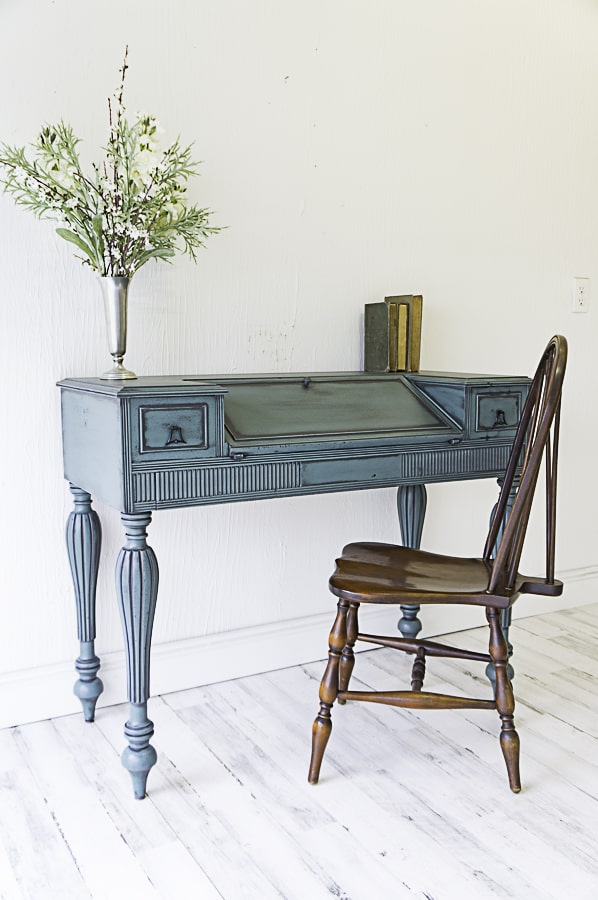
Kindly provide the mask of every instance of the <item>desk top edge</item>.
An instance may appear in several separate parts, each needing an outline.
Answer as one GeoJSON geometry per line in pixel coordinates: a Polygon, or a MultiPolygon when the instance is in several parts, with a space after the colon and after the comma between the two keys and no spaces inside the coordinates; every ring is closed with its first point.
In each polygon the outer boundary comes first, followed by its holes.
{"type": "Polygon", "coordinates": [[[183,391],[187,392],[218,393],[226,392],[228,385],[251,382],[264,383],[271,381],[292,383],[296,381],[337,379],[342,380],[374,381],[397,380],[448,383],[464,385],[491,384],[496,385],[530,381],[529,377],[522,375],[500,375],[445,372],[423,370],[418,372],[380,373],[359,371],[309,372],[304,371],[271,373],[254,373],[209,375],[201,374],[157,376],[143,376],[125,381],[110,381],[95,377],[67,377],[56,383],[61,389],[85,391],[116,396],[133,396],[153,392],[183,391]]]}

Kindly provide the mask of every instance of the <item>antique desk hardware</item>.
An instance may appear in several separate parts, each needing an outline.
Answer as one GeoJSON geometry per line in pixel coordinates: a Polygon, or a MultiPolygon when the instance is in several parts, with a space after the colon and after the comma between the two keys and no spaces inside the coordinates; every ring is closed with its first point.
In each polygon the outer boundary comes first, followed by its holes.
{"type": "MultiPolygon", "coordinates": [[[[116,582],[125,638],[130,712],[124,731],[128,744],[121,758],[132,779],[136,798],[145,796],[147,776],[157,757],[150,741],[154,728],[147,715],[151,635],[158,588],[158,568],[155,553],[146,541],[153,510],[267,498],[398,486],[398,516],[404,545],[419,547],[426,505],[425,483],[501,476],[530,381],[526,378],[436,373],[376,374],[354,373],[219,377],[142,377],[126,383],[105,382],[97,378],[71,378],[61,381],[64,472],[75,502],[67,524],[67,544],[77,604],[80,654],[75,664],[79,677],[74,689],[90,722],[103,686],[97,674],[101,663],[95,653],[95,597],[101,538],[100,519],[91,507],[92,495],[120,511],[126,538],[116,564],[116,582]]],[[[404,606],[398,628],[404,636],[413,637],[419,632],[418,607],[404,606]]]]}

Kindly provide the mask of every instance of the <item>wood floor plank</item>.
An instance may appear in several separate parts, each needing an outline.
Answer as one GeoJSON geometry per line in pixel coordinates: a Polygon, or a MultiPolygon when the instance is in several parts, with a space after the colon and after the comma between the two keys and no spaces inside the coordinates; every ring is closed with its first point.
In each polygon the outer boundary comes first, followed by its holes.
{"type": "MultiPolygon", "coordinates": [[[[584,764],[590,763],[588,779],[592,774],[593,764],[598,761],[598,742],[588,733],[557,717],[572,713],[570,702],[560,697],[555,698],[554,692],[535,679],[524,678],[519,674],[515,681],[515,692],[518,700],[516,713],[525,752],[525,736],[528,728],[535,729],[535,734],[541,734],[553,738],[544,744],[560,762],[559,775],[566,778],[570,768],[572,777],[579,777],[584,770],[584,764]],[[570,766],[566,766],[566,756],[569,760],[570,766]],[[557,741],[560,735],[562,743],[557,741]]],[[[429,677],[435,688],[458,693],[473,693],[471,673],[461,666],[442,661],[436,661],[429,677]],[[444,682],[437,681],[440,674],[447,678],[444,682]]],[[[475,722],[480,731],[493,737],[498,734],[497,718],[491,713],[476,711],[462,711],[451,719],[443,719],[445,734],[447,730],[459,740],[459,733],[450,724],[463,721],[475,722]]],[[[363,659],[366,665],[373,667],[369,680],[375,686],[378,680],[377,671],[382,665],[384,673],[393,666],[382,653],[372,655],[371,659],[363,659]]],[[[589,697],[583,712],[583,723],[592,730],[595,714],[589,697]]],[[[414,714],[424,722],[436,714],[424,712],[414,714]]],[[[487,691],[488,687],[478,680],[478,684],[487,691]]],[[[573,717],[579,718],[579,710],[574,710],[573,717]]],[[[562,681],[567,673],[561,673],[562,681]]],[[[462,739],[469,739],[466,734],[462,739]]]]}
{"type": "MultiPolygon", "coordinates": [[[[91,782],[81,765],[68,749],[55,727],[48,728],[47,722],[33,724],[20,734],[17,744],[21,757],[25,759],[54,819],[68,843],[69,849],[86,884],[94,896],[108,896],[117,890],[125,894],[158,897],[151,882],[128,845],[122,838],[102,800],[103,792],[93,780],[93,769],[89,773],[91,782]],[[112,866],[106,866],[106,859],[111,860],[112,866]],[[113,877],[115,868],[118,872],[118,878],[113,877]],[[88,839],[93,833],[93,843],[88,839]]],[[[79,728],[82,734],[89,731],[89,727],[80,719],[79,728]]]]}
{"type": "MultiPolygon", "coordinates": [[[[366,771],[367,777],[362,779],[358,770],[345,773],[341,770],[335,778],[333,788],[336,793],[338,781],[344,782],[340,787],[339,805],[335,808],[335,815],[348,830],[361,829],[356,835],[362,847],[361,857],[371,875],[371,857],[376,853],[388,857],[387,864],[392,858],[388,851],[392,835],[395,830],[393,823],[398,808],[403,808],[412,812],[417,805],[421,815],[421,797],[415,804],[410,789],[388,782],[389,772],[375,772],[363,766],[361,775],[366,771]],[[379,779],[381,792],[391,795],[399,791],[398,807],[394,802],[389,810],[385,828],[380,829],[380,823],[385,821],[380,803],[371,798],[372,779],[379,779]],[[358,815],[348,820],[348,800],[357,807],[358,815]],[[376,832],[377,844],[372,846],[370,836],[376,832]],[[361,792],[356,793],[356,784],[363,780],[361,792]],[[368,858],[363,856],[366,850],[373,851],[368,858]]],[[[452,872],[463,890],[466,884],[471,890],[479,886],[479,875],[475,875],[475,866],[471,866],[472,855],[469,860],[463,858],[461,866],[454,867],[454,852],[449,853],[445,845],[447,836],[446,832],[434,848],[435,859],[445,857],[446,865],[452,864],[452,872]]],[[[248,709],[243,724],[236,722],[244,731],[255,728],[256,713],[249,704],[244,704],[239,710],[248,709]]],[[[330,782],[326,781],[317,787],[309,789],[321,795],[321,802],[326,803],[330,794],[330,782]]],[[[353,759],[359,761],[363,755],[363,730],[359,730],[353,759]]],[[[399,860],[392,873],[396,880],[404,876],[406,866],[404,857],[399,860]]],[[[413,846],[421,846],[422,832],[412,832],[413,846]]],[[[305,766],[307,757],[300,757],[300,771],[305,779],[305,766]]],[[[457,832],[459,836],[456,841],[460,843],[464,828],[460,822],[457,832]]],[[[494,892],[500,897],[502,891],[495,878],[494,892]]],[[[289,745],[283,758],[288,761],[293,750],[289,745]]],[[[277,732],[289,734],[288,723],[284,722],[285,727],[277,732]]],[[[408,828],[410,819],[406,817],[403,821],[403,831],[408,828]]],[[[221,696],[226,689],[225,685],[219,687],[221,696]]],[[[434,892],[429,885],[425,885],[424,890],[434,892]]],[[[417,872],[412,872],[414,878],[421,878],[417,872]]],[[[244,681],[244,688],[252,680],[244,681]]],[[[429,838],[429,826],[425,832],[429,838]]]]}
{"type": "Polygon", "coordinates": [[[210,748],[165,704],[155,705],[152,715],[163,736],[158,764],[151,774],[148,800],[164,815],[177,831],[188,835],[188,849],[225,897],[267,898],[285,896],[279,887],[281,880],[294,887],[292,896],[328,896],[317,882],[321,875],[314,873],[301,855],[290,853],[276,815],[272,816],[244,781],[242,759],[235,768],[221,758],[212,743],[214,735],[208,735],[210,748]]]}
{"type": "MultiPolygon", "coordinates": [[[[311,729],[324,661],[151,699],[149,716],[155,720],[158,762],[150,774],[147,799],[134,801],[129,776],[120,763],[126,706],[99,710],[96,724],[86,725],[78,715],[0,732],[0,900],[154,900],[372,900],[381,896],[399,900],[536,900],[596,900],[598,863],[595,835],[598,811],[598,605],[518,620],[510,631],[514,646],[516,719],[522,742],[523,793],[511,794],[498,741],[499,716],[486,710],[415,711],[354,702],[334,709],[332,734],[317,787],[306,784],[311,729]]],[[[408,688],[412,659],[384,648],[358,654],[353,683],[366,689],[408,688]]],[[[430,659],[425,687],[443,692],[489,697],[491,692],[482,664],[430,659]]],[[[486,650],[486,626],[448,637],[448,643],[486,650]]]]}
{"type": "MultiPolygon", "coordinates": [[[[348,854],[362,859],[364,872],[352,872],[351,897],[367,897],[368,892],[398,890],[401,886],[392,872],[390,880],[382,860],[349,829],[335,819],[324,806],[314,803],[314,789],[306,781],[307,757],[301,752],[298,766],[293,759],[292,771],[286,771],[291,755],[286,753],[284,759],[276,758],[270,751],[266,735],[289,731],[275,717],[268,722],[263,740],[259,741],[241,727],[249,721],[259,730],[257,722],[261,705],[252,708],[243,696],[236,695],[237,707],[230,705],[230,688],[235,689],[234,683],[220,686],[209,686],[200,705],[184,707],[185,722],[199,737],[209,741],[211,747],[257,799],[261,807],[285,833],[288,845],[296,855],[304,855],[306,846],[309,851],[306,862],[320,877],[327,892],[348,888],[343,883],[343,870],[338,861],[348,854]],[[248,712],[249,720],[241,713],[244,707],[248,712]]],[[[291,744],[295,744],[295,737],[291,736],[291,744]]]]}
{"type": "MultiPolygon", "coordinates": [[[[94,785],[100,804],[125,850],[125,858],[115,871],[122,872],[133,884],[131,895],[146,898],[167,896],[173,898],[186,896],[173,890],[177,884],[192,883],[202,887],[207,900],[218,896],[210,881],[187,850],[172,826],[153,805],[137,801],[133,797],[129,776],[122,767],[116,749],[95,722],[91,727],[77,717],[66,717],[55,721],[56,729],[73,755],[83,756],[86,775],[94,785]],[[161,861],[162,854],[168,857],[174,854],[178,860],[176,877],[170,878],[161,861]],[[179,845],[177,851],[173,850],[173,844],[179,845]]],[[[122,734],[124,706],[103,710],[100,718],[113,720],[118,731],[122,734]]],[[[99,825],[95,822],[92,833],[97,836],[99,825]]],[[[104,877],[114,879],[114,873],[107,872],[104,877]]],[[[101,864],[101,856],[96,857],[101,864]]]]}
{"type": "MultiPolygon", "coordinates": [[[[464,784],[468,778],[478,779],[480,786],[486,783],[485,766],[492,762],[500,767],[500,778],[504,783],[505,792],[499,791],[492,800],[495,810],[511,800],[506,784],[497,738],[485,727],[479,728],[479,722],[485,721],[492,722],[494,715],[479,711],[441,712],[414,712],[410,714],[425,726],[435,718],[444,720],[436,729],[431,723],[427,734],[408,731],[400,744],[401,763],[397,766],[398,777],[405,778],[409,784],[417,784],[418,770],[422,770],[422,759],[444,769],[443,778],[463,779],[464,784]],[[468,755],[465,759],[461,754],[461,745],[467,747],[468,755]],[[476,756],[480,756],[483,766],[475,766],[476,756]],[[413,743],[413,734],[417,734],[417,744],[413,743]]],[[[549,891],[559,884],[564,891],[569,883],[588,881],[579,873],[578,866],[585,866],[592,873],[586,886],[588,890],[596,875],[592,854],[593,838],[591,823],[598,813],[594,799],[584,797],[584,788],[570,783],[558,798],[554,790],[548,792],[549,796],[541,801],[541,832],[546,832],[538,848],[538,852],[548,854],[549,861],[544,870],[551,874],[543,889],[549,891]],[[571,802],[577,812],[569,818],[572,829],[586,831],[581,839],[575,838],[574,847],[568,847],[563,840],[565,830],[561,827],[571,802]]],[[[538,782],[543,784],[553,778],[556,772],[549,772],[535,762],[528,774],[532,779],[539,769],[538,782]]],[[[371,665],[376,668],[383,659],[392,670],[392,651],[375,651],[371,657],[371,665]]],[[[425,787],[432,790],[435,798],[441,796],[444,783],[432,783],[430,772],[425,787]]],[[[445,689],[471,687],[466,672],[459,682],[445,685],[445,689]]],[[[367,655],[361,655],[355,671],[363,671],[370,661],[367,655]]],[[[533,834],[533,822],[527,822],[524,815],[522,827],[533,834]]],[[[515,798],[519,805],[513,808],[513,818],[522,811],[520,798],[515,798]]],[[[445,822],[450,820],[450,808],[441,812],[445,822]]],[[[585,766],[588,781],[593,773],[593,767],[585,766]]],[[[487,804],[491,801],[485,794],[481,794],[482,802],[487,804]]],[[[511,853],[510,858],[516,866],[518,856],[511,853]]],[[[369,681],[377,682],[376,674],[370,673],[369,681]]],[[[545,744],[539,743],[537,749],[538,755],[545,744]]],[[[530,861],[524,857],[521,861],[524,866],[530,861]]],[[[481,812],[477,810],[478,828],[481,812]]],[[[523,845],[529,847],[529,837],[523,845]]],[[[499,831],[495,838],[502,837],[499,831]]]]}
{"type": "Polygon", "coordinates": [[[4,846],[4,842],[0,840],[0,896],[1,900],[21,900],[26,895],[21,889],[18,883],[15,871],[13,871],[14,859],[11,855],[9,849],[4,846]]]}
{"type": "MultiPolygon", "coordinates": [[[[11,864],[13,879],[0,885],[0,893],[10,896],[17,884],[19,898],[26,900],[61,897],[70,900],[82,900],[91,896],[69,848],[68,843],[31,774],[23,760],[15,743],[16,729],[0,732],[0,757],[1,761],[0,788],[0,841],[11,864]]],[[[51,729],[51,725],[46,722],[46,728],[51,729]]]]}

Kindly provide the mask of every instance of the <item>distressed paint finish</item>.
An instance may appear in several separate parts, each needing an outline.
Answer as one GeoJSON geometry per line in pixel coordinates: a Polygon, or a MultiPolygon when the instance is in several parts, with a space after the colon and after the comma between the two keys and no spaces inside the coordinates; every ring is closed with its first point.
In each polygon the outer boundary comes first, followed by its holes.
{"type": "MultiPolygon", "coordinates": [[[[93,606],[99,549],[99,523],[89,507],[90,493],[120,510],[127,537],[116,567],[116,586],[125,636],[130,714],[124,729],[128,744],[121,759],[133,778],[135,797],[144,797],[148,773],[157,759],[151,743],[153,724],[147,716],[151,638],[158,586],[158,562],[146,539],[152,510],[393,486],[398,487],[398,513],[404,543],[418,547],[426,509],[426,483],[498,476],[506,465],[516,422],[508,421],[490,429],[478,414],[481,399],[515,398],[518,405],[527,392],[528,378],[439,374],[391,377],[355,372],[303,376],[169,377],[142,378],[121,385],[90,378],[61,381],[65,478],[79,485],[79,520],[88,537],[77,545],[94,551],[78,551],[85,564],[85,578],[76,580],[76,592],[94,637],[93,606]]],[[[347,633],[337,651],[342,655],[340,677],[344,689],[350,680],[357,608],[350,608],[347,633]]],[[[415,607],[404,607],[400,628],[405,637],[415,636],[421,627],[415,607]]],[[[88,667],[96,691],[101,690],[92,643],[82,648],[82,669],[88,667]]]]}
{"type": "Polygon", "coordinates": [[[147,545],[147,528],[151,521],[151,513],[122,516],[126,539],[116,563],[116,588],[120,606],[127,660],[128,697],[130,704],[130,714],[123,731],[129,743],[122,755],[122,763],[132,776],[135,797],[140,800],[145,796],[148,772],[156,761],[156,752],[149,742],[154,732],[153,724],[147,715],[147,705],[150,689],[150,661],[151,639],[158,589],[158,565],[153,549],[147,545]]]}
{"type": "Polygon", "coordinates": [[[85,720],[89,722],[94,721],[97,700],[103,690],[103,683],[97,675],[100,665],[100,659],[95,655],[94,644],[96,633],[95,608],[96,604],[96,590],[101,544],[101,525],[98,515],[91,507],[91,496],[85,491],[71,484],[70,489],[74,499],[74,508],[67,521],[66,532],[67,549],[73,582],[77,612],[77,632],[80,645],[80,654],[75,663],[79,678],[74,687],[74,692],[82,704],[85,720]]]}

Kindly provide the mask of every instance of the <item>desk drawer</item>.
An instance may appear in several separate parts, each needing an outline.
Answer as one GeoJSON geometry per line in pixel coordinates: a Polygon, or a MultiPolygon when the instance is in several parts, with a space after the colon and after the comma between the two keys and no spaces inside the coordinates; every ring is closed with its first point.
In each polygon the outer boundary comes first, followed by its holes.
{"type": "Polygon", "coordinates": [[[130,412],[131,436],[131,455],[133,462],[146,462],[201,459],[222,455],[221,420],[221,403],[217,397],[191,397],[174,403],[170,398],[151,398],[131,401],[130,412]]]}
{"type": "Polygon", "coordinates": [[[485,439],[503,436],[508,437],[514,436],[522,411],[527,391],[522,389],[509,390],[475,389],[472,393],[470,410],[469,437],[475,439],[485,439]]]}

